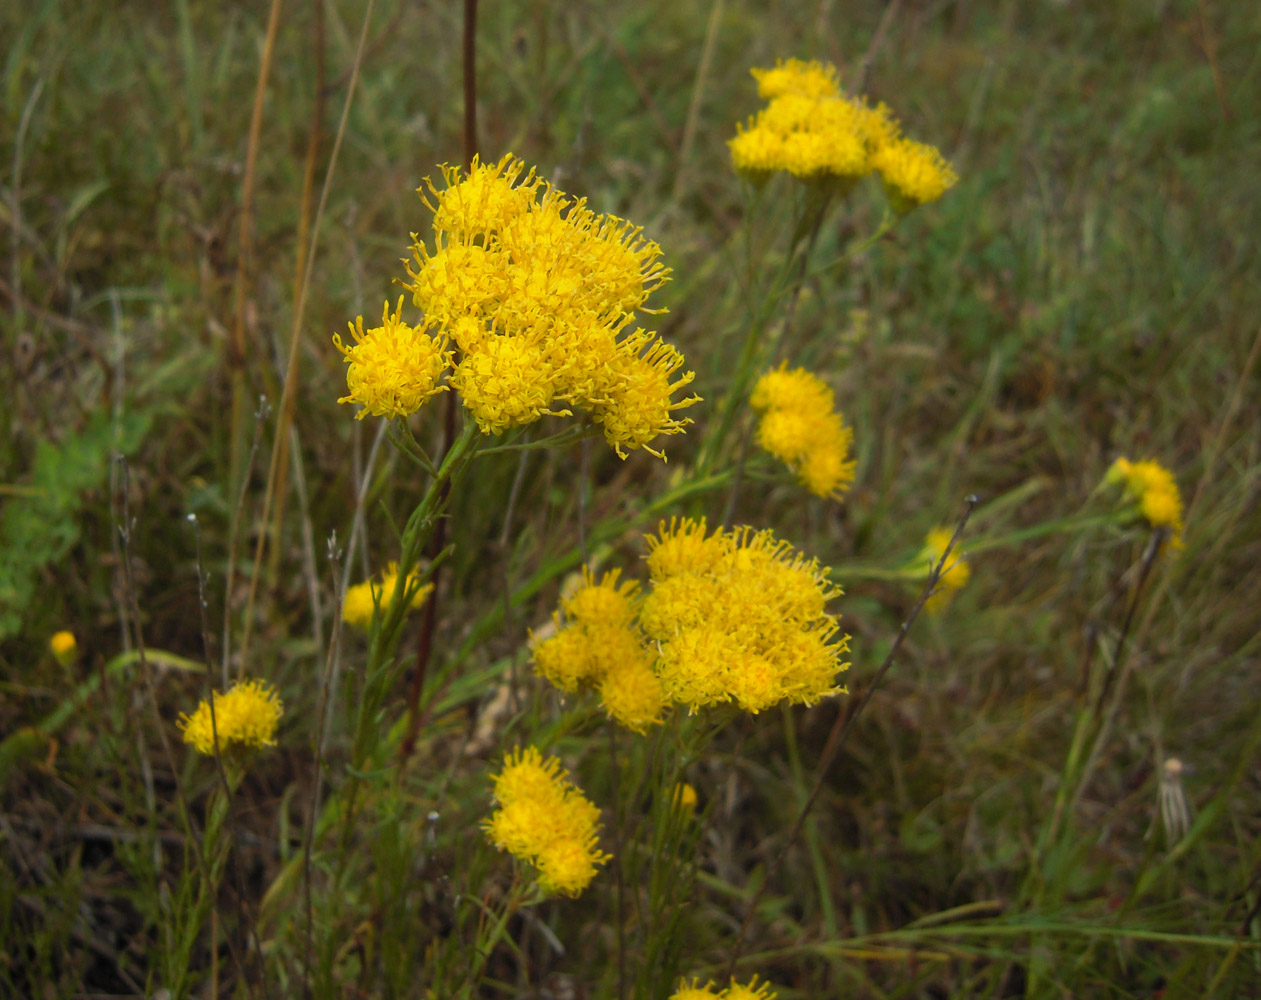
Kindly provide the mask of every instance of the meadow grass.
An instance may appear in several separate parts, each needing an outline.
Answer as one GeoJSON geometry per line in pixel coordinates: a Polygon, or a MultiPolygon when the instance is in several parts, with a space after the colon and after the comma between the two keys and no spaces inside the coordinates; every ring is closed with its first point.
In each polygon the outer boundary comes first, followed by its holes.
{"type": "MultiPolygon", "coordinates": [[[[4,391],[0,538],[0,994],[18,996],[190,995],[667,997],[679,977],[769,979],[781,997],[1234,996],[1261,990],[1257,671],[1261,544],[1257,380],[1261,21],[1242,3],[900,4],[860,4],[485,4],[478,27],[479,148],[490,161],[511,150],[564,190],[644,227],[673,271],[653,320],[697,372],[694,427],[664,441],[669,463],[589,443],[482,457],[454,488],[433,636],[416,720],[406,710],[423,613],[396,621],[397,660],[336,623],[342,590],[393,561],[430,477],[336,399],[347,391],[332,333],[393,297],[409,233],[430,226],[414,188],[463,151],[459,6],[383,2],[283,7],[256,148],[252,251],[242,258],[240,225],[250,123],[267,25],[266,5],[65,5],[50,1],[4,8],[2,167],[4,391]],[[544,631],[567,578],[585,563],[641,577],[642,535],[675,514],[724,518],[770,529],[833,569],[850,650],[849,695],[802,707],[679,719],[642,737],[609,728],[591,698],[564,701],[531,670],[528,630],[544,631]],[[952,159],[960,183],[873,243],[884,205],[871,179],[826,219],[790,310],[769,313],[777,355],[822,375],[854,431],[855,484],[842,502],[816,499],[753,445],[736,493],[729,466],[752,422],[741,410],[704,476],[696,476],[755,315],[785,265],[799,190],[778,176],[756,197],[732,170],[726,141],[759,104],[749,69],[789,56],[824,58],[952,159]],[[534,900],[528,878],[480,833],[504,752],[529,742],[554,749],[602,813],[610,863],[583,897],[534,900]],[[180,745],[177,719],[242,667],[274,684],[286,706],[278,744],[232,775],[180,745]],[[1155,458],[1174,472],[1186,501],[1185,548],[1158,550],[1099,485],[1115,457],[1155,458]],[[874,683],[924,585],[916,557],[930,528],[956,524],[977,495],[963,538],[972,578],[940,614],[920,616],[874,683]],[[666,791],[684,778],[700,791],[695,821],[678,819],[666,791]],[[274,446],[285,440],[285,489],[265,501],[274,446]],[[834,762],[828,737],[870,695],[834,762]],[[77,653],[57,661],[47,644],[61,628],[77,636],[77,653]],[[286,371],[296,379],[291,432],[281,432],[286,371]],[[316,229],[315,214],[334,147],[337,159],[316,229]]],[[[428,455],[441,451],[441,397],[411,424],[428,455]]]]}

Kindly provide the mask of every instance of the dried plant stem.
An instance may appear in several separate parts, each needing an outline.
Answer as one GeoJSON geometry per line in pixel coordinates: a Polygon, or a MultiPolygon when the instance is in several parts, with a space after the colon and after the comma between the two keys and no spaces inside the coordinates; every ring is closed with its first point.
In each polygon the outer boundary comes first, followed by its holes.
{"type": "Polygon", "coordinates": [[[714,0],[707,23],[701,55],[697,69],[675,169],[675,182],[671,199],[677,204],[684,192],[689,173],[687,168],[695,138],[706,81],[709,74],[715,44],[725,8],[725,0],[714,0]]]}
{"type": "MultiPolygon", "coordinates": [[[[349,83],[312,227],[303,276],[299,287],[290,340],[290,351],[285,382],[279,408],[281,412],[293,405],[293,397],[296,391],[296,375],[298,332],[301,328],[312,274],[320,226],[330,192],[351,106],[355,95],[368,32],[375,6],[375,0],[367,1],[349,83]]],[[[268,535],[265,530],[260,531],[256,545],[244,618],[240,672],[244,671],[252,631],[253,611],[257,596],[261,568],[268,535]]],[[[265,526],[268,522],[278,480],[284,434],[277,434],[272,449],[260,523],[265,526]]]]}
{"type": "MultiPolygon", "coordinates": [[[[328,717],[335,666],[338,660],[341,632],[341,615],[335,615],[321,683],[319,705],[317,711],[315,747],[311,793],[303,836],[303,877],[305,920],[304,937],[305,957],[303,967],[304,997],[311,997],[311,972],[313,945],[313,906],[311,886],[311,862],[315,826],[321,802],[321,785],[328,717]]],[[[339,572],[341,556],[336,547],[336,539],[329,540],[329,554],[335,587],[333,607],[340,608],[345,588],[345,577],[339,572]]],[[[345,562],[350,563],[349,552],[345,562]]]]}
{"type": "Polygon", "coordinates": [[[242,188],[238,257],[235,290],[235,304],[228,356],[232,386],[230,437],[230,465],[229,484],[236,485],[241,478],[241,456],[239,444],[245,416],[245,402],[246,314],[250,280],[254,259],[254,207],[258,153],[260,144],[263,110],[279,29],[282,0],[272,0],[270,8],[248,134],[242,188]]]}
{"type": "MultiPolygon", "coordinates": [[[[315,177],[319,150],[322,140],[322,123],[325,111],[326,80],[324,14],[324,0],[312,0],[314,15],[314,47],[316,60],[313,110],[304,167],[302,188],[299,206],[294,281],[293,306],[296,315],[305,278],[308,254],[315,252],[310,236],[315,177]]],[[[281,453],[279,463],[272,528],[273,537],[280,538],[288,493],[286,450],[292,447],[296,453],[298,443],[295,432],[291,440],[289,433],[293,425],[295,393],[286,393],[283,398],[286,402],[278,416],[277,440],[281,453]]],[[[294,350],[299,331],[296,326],[292,329],[288,367],[284,374],[286,385],[290,379],[297,380],[299,354],[294,350]]],[[[280,548],[273,545],[269,563],[269,578],[274,580],[277,574],[280,548]]],[[[316,608],[315,627],[318,631],[320,616],[316,608]]],[[[316,635],[317,650],[323,644],[316,635]]],[[[313,591],[313,601],[318,602],[318,595],[313,591]]]]}
{"type": "Polygon", "coordinates": [[[949,559],[979,501],[974,494],[965,498],[965,509],[949,542],[938,561],[932,568],[921,595],[899,630],[888,653],[869,683],[854,710],[847,714],[843,708],[839,710],[822,752],[814,785],[748,906],[724,976],[725,981],[732,977],[754,916],[763,895],[784,861],[821,791],[830,768],[858,719],[864,711],[893,663],[912,626],[951,564],[949,559]]]}

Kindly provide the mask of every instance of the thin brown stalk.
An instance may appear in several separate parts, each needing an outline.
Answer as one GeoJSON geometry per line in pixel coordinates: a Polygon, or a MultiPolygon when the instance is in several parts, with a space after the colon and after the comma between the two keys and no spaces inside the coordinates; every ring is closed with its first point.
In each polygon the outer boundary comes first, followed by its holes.
{"type": "Polygon", "coordinates": [[[891,0],[886,6],[876,30],[862,60],[858,74],[854,84],[854,93],[861,94],[866,91],[875,57],[901,5],[901,0],[891,0]]]}
{"type": "Polygon", "coordinates": [[[270,409],[266,399],[260,396],[258,409],[254,413],[255,427],[252,442],[241,480],[236,503],[230,521],[227,545],[227,563],[224,587],[224,610],[221,659],[222,685],[225,691],[228,685],[231,650],[231,596],[236,574],[237,542],[248,490],[267,417],[270,409]]]}
{"type": "Polygon", "coordinates": [[[899,630],[888,653],[866,688],[855,709],[850,713],[839,710],[821,755],[815,782],[772,863],[767,870],[747,909],[724,976],[725,981],[732,977],[753,918],[763,895],[781,866],[807,818],[822,789],[830,767],[894,661],[911,628],[947,570],[952,564],[949,559],[979,501],[976,495],[969,495],[965,500],[965,509],[948,544],[937,563],[933,566],[921,595],[899,630]]]}
{"type": "MultiPolygon", "coordinates": [[[[334,668],[340,643],[342,619],[340,614],[334,616],[333,628],[321,681],[319,705],[317,710],[316,733],[312,787],[303,838],[303,874],[305,921],[304,936],[305,958],[303,968],[304,996],[309,999],[312,995],[311,972],[313,944],[313,905],[311,887],[311,862],[315,824],[320,805],[323,760],[325,751],[326,723],[330,701],[334,668]]],[[[334,607],[340,608],[346,582],[339,571],[340,554],[334,537],[329,540],[329,554],[334,582],[334,607]]]]}
{"type": "MultiPolygon", "coordinates": [[[[350,110],[356,90],[369,27],[375,7],[375,0],[368,0],[354,59],[351,77],[325,175],[311,231],[305,265],[292,324],[288,372],[295,371],[298,333],[302,326],[321,222],[330,192],[350,110]]],[[[253,614],[268,534],[260,530],[256,545],[246,605],[242,639],[240,674],[244,673],[252,630],[253,614]]],[[[273,443],[260,523],[265,526],[268,522],[278,480],[283,434],[278,434],[273,443]]],[[[281,413],[291,405],[297,382],[287,374],[280,404],[281,413]]]]}
{"type": "Polygon", "coordinates": [[[230,438],[230,484],[238,483],[241,471],[239,444],[245,413],[246,316],[250,282],[254,259],[254,209],[257,163],[264,105],[279,29],[282,0],[272,0],[256,87],[246,148],[246,157],[242,185],[238,258],[235,288],[235,306],[228,353],[232,387],[230,438]]]}
{"type": "Polygon", "coordinates": [[[725,8],[725,0],[715,0],[711,8],[700,58],[698,64],[676,165],[672,200],[677,203],[684,191],[688,175],[687,168],[695,138],[705,86],[720,25],[725,8]]]}
{"type": "MultiPolygon", "coordinates": [[[[323,0],[312,0],[314,15],[314,46],[316,63],[313,110],[304,166],[303,181],[299,207],[294,278],[293,308],[296,314],[306,269],[308,252],[313,252],[313,247],[309,247],[311,218],[314,196],[316,169],[322,138],[322,123],[325,112],[326,79],[324,5],[323,0]]],[[[291,332],[288,368],[284,374],[286,392],[282,398],[288,402],[278,415],[277,440],[281,452],[272,525],[273,537],[280,538],[288,495],[286,452],[291,445],[289,430],[293,423],[295,391],[289,391],[289,381],[297,382],[300,356],[296,349],[298,330],[296,326],[291,332]]],[[[278,545],[273,547],[270,558],[269,580],[277,577],[280,549],[278,545]]],[[[291,443],[296,450],[297,440],[291,443]]]]}

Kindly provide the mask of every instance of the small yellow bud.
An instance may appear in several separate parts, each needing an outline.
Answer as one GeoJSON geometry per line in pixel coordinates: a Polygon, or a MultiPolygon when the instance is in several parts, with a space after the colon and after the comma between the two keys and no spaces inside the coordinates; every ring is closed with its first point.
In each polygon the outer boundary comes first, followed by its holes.
{"type": "Polygon", "coordinates": [[[55,659],[63,666],[69,666],[74,662],[77,656],[77,642],[73,633],[63,629],[52,636],[49,643],[50,650],[55,659]]]}

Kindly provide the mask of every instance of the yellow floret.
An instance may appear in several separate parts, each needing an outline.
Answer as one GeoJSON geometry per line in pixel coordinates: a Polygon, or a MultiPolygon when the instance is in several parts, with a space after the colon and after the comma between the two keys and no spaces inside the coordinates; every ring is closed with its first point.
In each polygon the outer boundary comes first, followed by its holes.
{"type": "Polygon", "coordinates": [[[945,191],[959,180],[952,167],[935,147],[908,139],[898,139],[883,145],[872,154],[872,165],[878,171],[891,202],[897,211],[905,212],[919,205],[937,200],[945,191]]]}
{"type": "Polygon", "coordinates": [[[687,370],[671,383],[670,378],[685,364],[683,356],[672,346],[656,339],[655,334],[638,331],[622,343],[609,369],[605,398],[592,408],[592,419],[601,425],[607,441],[623,459],[627,450],[643,449],[664,460],[664,454],[648,444],[659,436],[682,433],[691,420],[674,418],[673,411],[701,402],[700,397],[694,395],[677,401],[671,399],[672,393],[694,380],[695,373],[687,370]]]}
{"type": "Polygon", "coordinates": [[[236,746],[259,748],[275,744],[274,736],[284,707],[274,691],[264,681],[252,680],[236,684],[226,693],[213,692],[213,720],[210,700],[203,700],[192,715],[181,714],[179,722],[184,742],[202,754],[214,755],[216,743],[221,751],[236,746]]]}
{"type": "Polygon", "coordinates": [[[617,666],[604,675],[599,687],[601,701],[607,713],[623,727],[642,734],[651,726],[660,723],[667,701],[660,681],[652,668],[650,659],[644,654],[617,666]]]}
{"type": "Polygon", "coordinates": [[[590,883],[599,867],[609,860],[609,856],[598,849],[599,811],[570,781],[555,758],[543,759],[537,748],[529,747],[525,751],[515,750],[506,757],[502,770],[493,779],[498,807],[483,825],[488,837],[494,845],[535,866],[539,872],[539,886],[546,892],[576,896],[590,883]]]}
{"type": "Polygon", "coordinates": [[[1110,483],[1123,483],[1130,500],[1137,504],[1139,512],[1152,528],[1168,530],[1171,544],[1176,548],[1183,548],[1183,507],[1180,492],[1173,474],[1163,466],[1153,461],[1132,462],[1125,458],[1118,458],[1107,474],[1106,481],[1110,483]]]}
{"type": "Polygon", "coordinates": [[[508,336],[496,335],[488,338],[476,352],[463,358],[451,378],[451,383],[484,434],[499,434],[511,427],[529,425],[545,415],[568,416],[568,410],[550,410],[554,397],[553,374],[538,347],[527,341],[508,336]]]}
{"type": "Polygon", "coordinates": [[[534,201],[540,182],[531,170],[524,181],[519,180],[526,166],[512,154],[507,154],[496,163],[483,165],[475,155],[470,173],[464,177],[460,168],[443,165],[441,169],[447,187],[441,191],[427,177],[425,187],[416,189],[425,203],[434,213],[433,225],[436,232],[460,241],[498,232],[519,215],[525,212],[534,201]]]}
{"type": "Polygon", "coordinates": [[[833,64],[816,61],[805,61],[793,58],[786,60],[777,60],[776,66],[770,69],[754,68],[749,70],[758,83],[759,96],[765,99],[771,99],[784,94],[798,94],[808,97],[837,97],[840,93],[837,70],[833,64]]]}
{"type": "Polygon", "coordinates": [[[348,348],[337,334],[332,339],[348,365],[347,374],[348,395],[340,398],[338,403],[356,403],[363,407],[355,416],[360,419],[366,416],[405,417],[415,412],[431,397],[447,388],[439,382],[451,359],[444,337],[435,338],[401,321],[401,297],[392,316],[387,302],[384,307],[381,326],[364,331],[362,315],[349,327],[355,344],[348,348]]]}
{"type": "Polygon", "coordinates": [[[690,983],[686,981],[681,982],[678,989],[670,996],[668,1000],[704,1000],[718,996],[712,983],[707,983],[703,986],[698,984],[698,980],[694,979],[690,983]]]}
{"type": "Polygon", "coordinates": [[[729,548],[728,538],[719,530],[707,538],[707,525],[704,517],[698,521],[688,517],[680,521],[672,518],[668,525],[662,520],[655,536],[645,536],[649,551],[646,561],[651,578],[658,582],[673,576],[710,572],[729,548]]]}
{"type": "Polygon", "coordinates": [[[618,626],[628,626],[636,615],[636,596],[639,586],[637,581],[630,580],[618,585],[621,569],[615,569],[605,574],[597,584],[588,569],[584,567],[582,585],[570,596],[562,600],[561,607],[567,615],[581,624],[590,625],[604,624],[618,626]]]}

